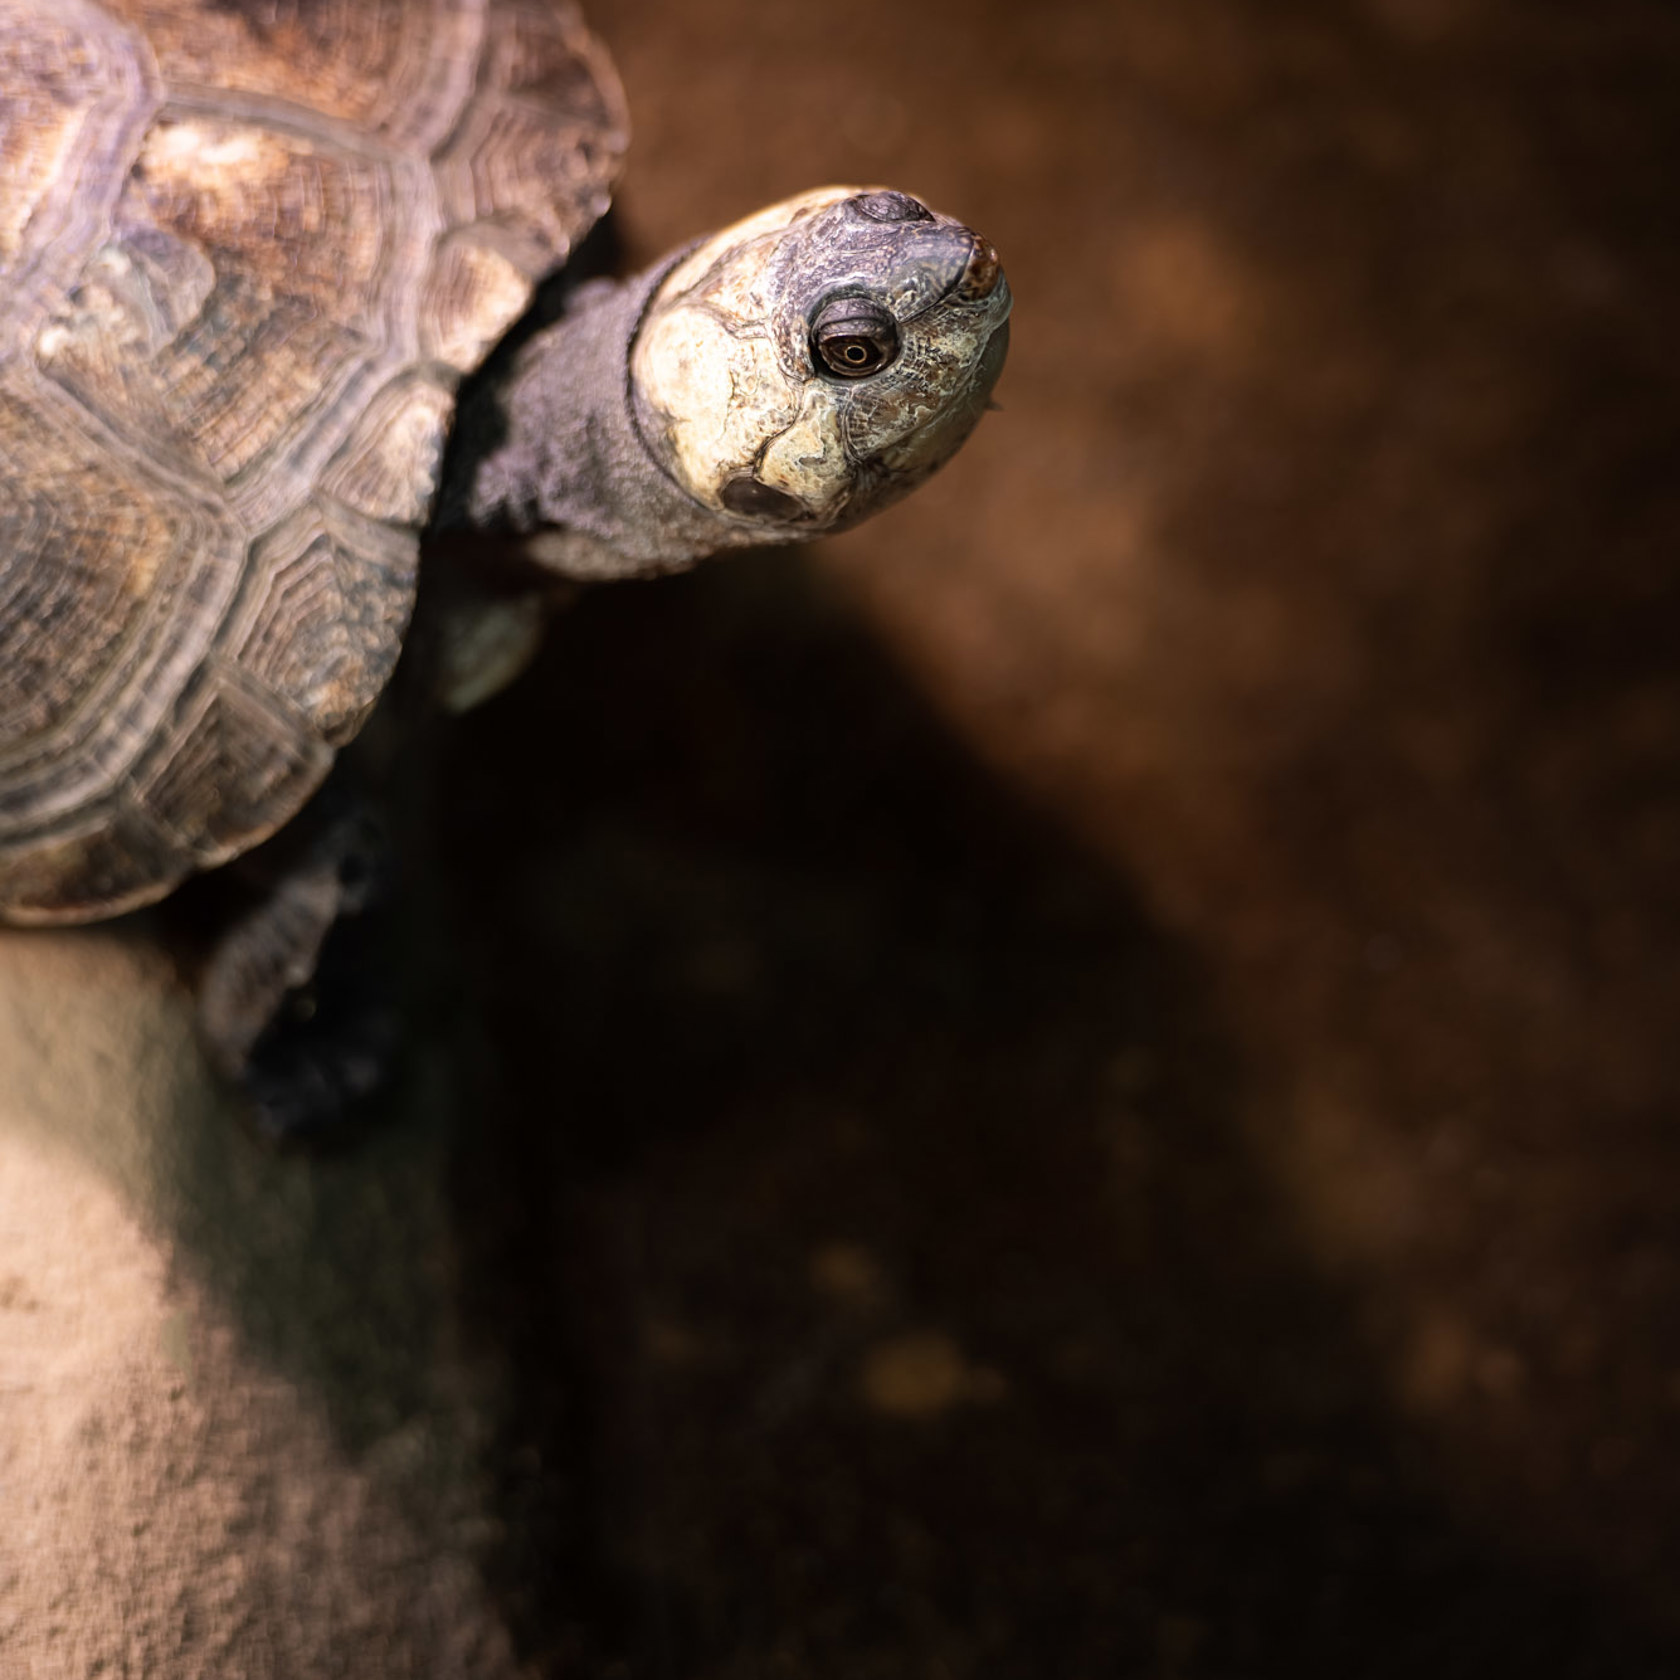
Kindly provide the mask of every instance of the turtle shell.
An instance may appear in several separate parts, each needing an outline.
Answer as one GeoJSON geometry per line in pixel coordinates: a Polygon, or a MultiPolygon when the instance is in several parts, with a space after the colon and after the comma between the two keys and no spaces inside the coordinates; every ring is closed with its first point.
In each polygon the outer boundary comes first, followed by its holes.
{"type": "Polygon", "coordinates": [[[524,0],[0,0],[0,918],[32,922],[95,919],[163,895],[187,873],[228,859],[283,825],[314,789],[388,681],[412,608],[419,537],[432,503],[456,389],[603,210],[628,137],[622,94],[607,57],[570,5],[524,0]]]}

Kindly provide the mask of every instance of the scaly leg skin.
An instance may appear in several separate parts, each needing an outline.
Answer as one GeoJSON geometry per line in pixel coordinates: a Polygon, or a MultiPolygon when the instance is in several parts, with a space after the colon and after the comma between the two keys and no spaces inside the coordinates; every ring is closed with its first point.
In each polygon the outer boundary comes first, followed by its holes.
{"type": "Polygon", "coordinates": [[[388,832],[353,769],[341,763],[318,795],[281,835],[222,872],[209,940],[198,977],[199,1032],[210,1062],[245,1096],[258,1129],[278,1142],[314,1142],[346,1133],[376,1109],[402,1061],[405,1035],[396,929],[397,875],[388,832]]]}

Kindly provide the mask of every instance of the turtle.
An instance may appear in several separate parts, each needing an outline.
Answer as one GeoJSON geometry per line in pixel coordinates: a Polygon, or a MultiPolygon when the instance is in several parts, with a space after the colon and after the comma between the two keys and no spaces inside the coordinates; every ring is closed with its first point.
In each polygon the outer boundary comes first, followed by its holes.
{"type": "MultiPolygon", "coordinates": [[[[986,409],[1007,348],[1011,293],[991,244],[907,191],[872,185],[818,187],[687,244],[629,279],[565,277],[608,204],[629,143],[625,96],[607,53],[570,0],[0,0],[0,920],[30,925],[120,916],[250,852],[305,812],[386,691],[412,625],[421,568],[448,567],[433,686],[440,704],[460,710],[504,686],[534,651],[551,597],[577,584],[681,570],[710,554],[836,532],[891,504],[952,456],[986,409]],[[563,303],[537,319],[559,276],[563,303]]],[[[272,918],[270,970],[293,982],[317,960],[328,913],[272,918]]]]}

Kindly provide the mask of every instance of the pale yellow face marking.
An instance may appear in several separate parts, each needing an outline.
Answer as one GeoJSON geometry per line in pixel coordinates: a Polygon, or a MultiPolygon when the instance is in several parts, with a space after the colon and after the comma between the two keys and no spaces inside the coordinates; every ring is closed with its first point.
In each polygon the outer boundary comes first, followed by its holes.
{"type": "Polygon", "coordinates": [[[764,483],[795,496],[813,509],[819,520],[827,516],[842,499],[850,483],[850,471],[841,443],[838,393],[814,379],[804,385],[802,405],[796,419],[779,434],[766,451],[757,475],[764,483]]]}
{"type": "Polygon", "coordinates": [[[798,220],[872,188],[831,185],[787,199],[719,232],[683,260],[661,285],[632,352],[632,375],[645,401],[668,418],[669,466],[689,493],[709,508],[722,509],[721,490],[733,478],[749,471],[766,438],[775,438],[757,474],[761,481],[800,498],[820,522],[844,496],[849,479],[837,428],[838,401],[820,382],[792,378],[781,365],[770,331],[771,301],[765,255],[787,229],[798,220]]]}
{"type": "Polygon", "coordinates": [[[671,465],[691,495],[717,509],[722,486],[738,473],[748,469],[765,437],[791,424],[799,414],[800,384],[787,378],[769,337],[737,338],[713,315],[691,301],[654,316],[639,339],[632,369],[645,399],[669,418],[671,465]]]}

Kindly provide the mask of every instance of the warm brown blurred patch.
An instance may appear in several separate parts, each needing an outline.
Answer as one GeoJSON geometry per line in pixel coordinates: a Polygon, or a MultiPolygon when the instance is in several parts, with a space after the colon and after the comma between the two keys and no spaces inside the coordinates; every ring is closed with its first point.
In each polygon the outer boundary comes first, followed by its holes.
{"type": "Polygon", "coordinates": [[[891,180],[976,223],[999,245],[1019,302],[1002,403],[958,465],[889,521],[830,545],[822,559],[950,724],[1001,775],[1096,849],[1203,967],[1249,1070],[1232,1104],[1266,1184],[1349,1311],[1397,1416],[1423,1427],[1440,1496],[1491,1534],[1672,1613],[1680,1513],[1680,1137],[1675,1128],[1680,826],[1676,413],[1674,170],[1680,158],[1680,18],[1642,0],[1597,7],[1375,0],[1363,5],[856,3],[845,8],[627,0],[596,8],[639,118],[623,221],[640,255],[820,178],[891,180]]]}

